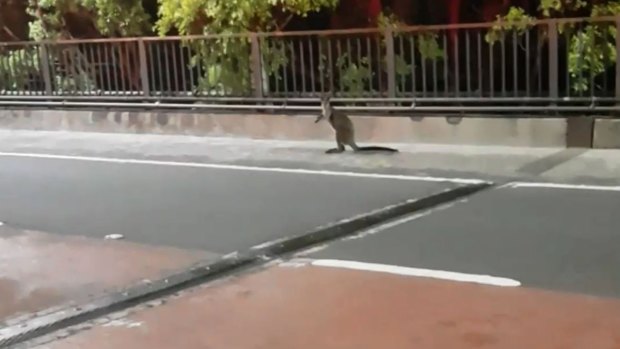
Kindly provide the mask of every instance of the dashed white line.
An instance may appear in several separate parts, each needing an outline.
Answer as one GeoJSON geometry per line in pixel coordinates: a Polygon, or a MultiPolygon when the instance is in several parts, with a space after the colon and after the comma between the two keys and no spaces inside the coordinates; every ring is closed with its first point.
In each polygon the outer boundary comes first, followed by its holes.
{"type": "Polygon", "coordinates": [[[116,158],[85,156],[59,155],[55,154],[31,153],[0,152],[0,157],[31,158],[44,159],[97,162],[123,164],[148,165],[180,167],[201,168],[265,172],[297,174],[318,175],[349,177],[384,179],[401,180],[435,182],[448,182],[462,184],[482,184],[489,182],[479,179],[457,178],[452,178],[425,176],[402,175],[341,171],[315,170],[296,168],[263,167],[225,164],[187,162],[116,158]]]}
{"type": "Polygon", "coordinates": [[[461,282],[475,283],[503,287],[517,287],[522,284],[518,281],[513,279],[488,275],[470,274],[457,272],[438,270],[416,268],[392,265],[343,260],[329,259],[319,259],[308,262],[314,266],[349,269],[354,270],[377,272],[387,273],[406,276],[412,276],[438,279],[461,282]]]}

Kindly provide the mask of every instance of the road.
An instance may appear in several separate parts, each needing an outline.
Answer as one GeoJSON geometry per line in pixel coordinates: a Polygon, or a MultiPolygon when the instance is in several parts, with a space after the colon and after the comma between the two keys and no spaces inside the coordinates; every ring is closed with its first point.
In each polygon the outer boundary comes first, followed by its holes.
{"type": "Polygon", "coordinates": [[[81,235],[98,238],[111,234],[123,234],[129,241],[186,248],[198,248],[215,253],[223,254],[294,234],[301,234],[320,225],[346,218],[408,199],[425,196],[456,185],[447,183],[365,176],[359,177],[324,175],[311,171],[304,173],[242,170],[231,168],[205,168],[146,163],[131,164],[60,159],[9,157],[0,157],[0,191],[4,199],[0,201],[0,220],[12,226],[55,233],[81,235]]]}
{"type": "Polygon", "coordinates": [[[327,259],[331,258],[479,274],[496,275],[518,280],[527,287],[620,298],[620,275],[616,272],[620,261],[620,233],[618,229],[620,218],[612,208],[620,207],[620,191],[605,191],[582,189],[555,189],[546,187],[504,187],[483,192],[451,207],[408,221],[406,216],[401,224],[394,224],[384,229],[375,229],[375,233],[359,239],[336,242],[311,255],[312,258],[327,259]]]}
{"type": "MultiPolygon", "coordinates": [[[[493,346],[498,347],[562,346],[571,343],[588,343],[588,348],[620,348],[618,332],[620,307],[620,239],[619,226],[620,188],[591,181],[563,184],[487,176],[482,169],[476,178],[463,178],[463,172],[442,170],[443,178],[418,172],[391,174],[384,168],[380,171],[331,166],[329,171],[309,165],[303,168],[295,158],[275,169],[273,162],[212,161],[184,156],[132,157],[118,151],[106,154],[58,152],[52,157],[53,149],[30,147],[28,153],[0,151],[0,253],[1,294],[14,301],[0,303],[0,317],[4,317],[6,330],[0,329],[0,338],[52,306],[63,306],[73,300],[86,301],[111,289],[160,277],[173,270],[189,268],[195,261],[214,260],[228,254],[300,234],[340,220],[488,180],[496,185],[464,198],[373,225],[344,238],[309,247],[214,286],[189,287],[165,302],[135,305],[131,311],[84,320],[83,328],[40,336],[40,348],[64,348],[165,347],[183,336],[185,348],[201,348],[206,342],[218,347],[304,347],[308,329],[323,348],[376,347],[392,338],[397,348],[406,348],[415,343],[424,348],[493,346]],[[103,241],[108,234],[123,234],[125,240],[103,241]],[[261,314],[268,314],[271,321],[263,321],[261,314]],[[243,330],[249,337],[234,335],[243,330]]],[[[367,161],[385,161],[377,156],[367,161]]]]}

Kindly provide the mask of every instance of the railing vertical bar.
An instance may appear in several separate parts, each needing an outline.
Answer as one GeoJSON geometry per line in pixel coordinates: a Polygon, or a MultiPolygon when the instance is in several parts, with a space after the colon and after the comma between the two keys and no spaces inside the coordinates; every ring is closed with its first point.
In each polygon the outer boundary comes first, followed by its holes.
{"type": "Polygon", "coordinates": [[[506,82],[507,78],[507,74],[506,53],[506,35],[505,31],[502,31],[501,42],[501,70],[502,74],[501,79],[502,97],[506,97],[507,93],[507,86],[506,82]]]}
{"type": "MultiPolygon", "coordinates": [[[[454,44],[454,63],[455,69],[454,84],[455,94],[457,98],[460,96],[460,53],[459,42],[461,37],[460,32],[457,32],[456,38],[454,44]]],[[[467,32],[466,28],[464,32],[467,32]]]]}
{"type": "Polygon", "coordinates": [[[513,37],[512,35],[513,40],[512,43],[513,43],[512,47],[513,55],[513,95],[514,97],[518,97],[519,93],[518,89],[519,83],[518,85],[519,80],[518,75],[519,70],[518,67],[518,54],[517,35],[516,31],[513,31],[513,37]]]}
{"type": "Polygon", "coordinates": [[[484,89],[483,71],[482,58],[483,55],[482,44],[481,34],[480,30],[476,30],[477,36],[477,60],[478,66],[477,70],[478,76],[478,95],[481,99],[483,97],[484,89]]]}
{"type": "Polygon", "coordinates": [[[526,80],[525,84],[526,92],[526,96],[529,97],[531,96],[531,84],[530,77],[531,73],[530,60],[531,55],[530,54],[531,49],[530,38],[530,32],[529,27],[525,32],[525,56],[526,72],[525,76],[526,80]]]}
{"type": "Polygon", "coordinates": [[[384,33],[385,37],[386,54],[385,58],[387,62],[386,61],[387,77],[387,81],[388,97],[393,99],[396,95],[396,91],[395,60],[394,35],[394,33],[391,29],[387,29],[384,33]]]}
{"type": "Polygon", "coordinates": [[[302,88],[301,93],[302,96],[306,94],[307,90],[306,87],[306,71],[307,71],[305,59],[304,48],[304,42],[303,38],[301,38],[297,40],[298,44],[300,60],[300,62],[301,84],[302,88]]]}
{"type": "Polygon", "coordinates": [[[250,38],[251,48],[251,72],[253,89],[254,93],[254,97],[258,98],[262,98],[264,96],[263,85],[261,57],[260,43],[257,34],[252,34],[250,38]]]}
{"type": "Polygon", "coordinates": [[[39,61],[41,66],[41,70],[43,77],[45,88],[45,95],[51,96],[53,93],[52,77],[51,75],[49,58],[48,49],[46,44],[40,44],[40,59],[39,61]]]}
{"type": "Polygon", "coordinates": [[[443,51],[445,55],[443,65],[443,74],[444,92],[446,97],[450,96],[449,95],[449,87],[450,83],[449,78],[450,54],[450,51],[447,44],[448,38],[447,39],[448,34],[447,31],[442,31],[443,35],[442,36],[442,41],[443,51]]]}
{"type": "Polygon", "coordinates": [[[416,69],[415,48],[415,40],[413,35],[409,35],[410,50],[411,58],[411,74],[412,90],[412,94],[414,98],[417,96],[417,86],[416,82],[417,78],[416,73],[416,69]]]}
{"type": "Polygon", "coordinates": [[[471,56],[470,58],[471,52],[471,38],[470,31],[466,29],[465,33],[466,43],[466,82],[467,96],[472,96],[471,91],[472,87],[471,80],[471,56]]]}
{"type": "Polygon", "coordinates": [[[616,27],[616,31],[615,46],[616,52],[615,73],[615,95],[616,103],[620,103],[620,46],[620,17],[616,17],[615,25],[616,27]]]}
{"type": "MultiPolygon", "coordinates": [[[[311,87],[310,91],[312,95],[316,94],[316,81],[315,72],[318,68],[319,67],[315,66],[314,58],[313,45],[314,39],[313,41],[313,36],[309,36],[308,45],[309,56],[310,66],[310,73],[311,87]]],[[[320,61],[320,56],[319,59],[320,61]]]]}
{"type": "Polygon", "coordinates": [[[551,20],[548,25],[549,57],[549,64],[548,62],[549,70],[549,97],[553,99],[557,99],[559,95],[558,90],[559,87],[558,82],[558,41],[557,20],[551,20]]]}
{"type": "Polygon", "coordinates": [[[145,44],[144,39],[138,39],[137,44],[138,44],[139,64],[140,77],[142,90],[142,94],[145,96],[150,96],[150,88],[148,72],[147,59],[145,44]]]}

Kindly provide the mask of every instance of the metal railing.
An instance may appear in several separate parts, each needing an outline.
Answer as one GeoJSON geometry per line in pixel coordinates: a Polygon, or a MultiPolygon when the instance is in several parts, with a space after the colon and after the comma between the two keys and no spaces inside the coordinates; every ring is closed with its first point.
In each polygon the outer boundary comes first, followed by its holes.
{"type": "MultiPolygon", "coordinates": [[[[493,23],[377,29],[173,37],[160,37],[8,43],[0,43],[0,104],[89,105],[155,106],[163,105],[179,108],[210,108],[265,109],[284,108],[315,110],[307,104],[314,103],[324,92],[330,92],[336,101],[355,103],[381,103],[371,109],[390,110],[509,112],[514,111],[613,111],[620,100],[620,69],[616,69],[620,54],[620,36],[615,34],[620,25],[620,16],[592,19],[559,19],[503,24],[493,23]]],[[[348,109],[368,110],[368,105],[348,109]]]]}

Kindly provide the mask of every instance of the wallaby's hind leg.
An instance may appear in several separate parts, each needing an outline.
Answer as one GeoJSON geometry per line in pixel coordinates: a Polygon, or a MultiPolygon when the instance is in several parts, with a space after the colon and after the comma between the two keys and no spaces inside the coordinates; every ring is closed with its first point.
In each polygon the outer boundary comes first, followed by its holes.
{"type": "Polygon", "coordinates": [[[336,136],[337,148],[328,149],[326,152],[327,154],[340,153],[344,152],[345,150],[345,142],[344,142],[340,133],[336,133],[336,136]]]}
{"type": "Polygon", "coordinates": [[[332,148],[325,151],[325,153],[329,154],[340,153],[344,152],[345,151],[345,147],[342,143],[338,143],[338,147],[336,148],[332,148]]]}

